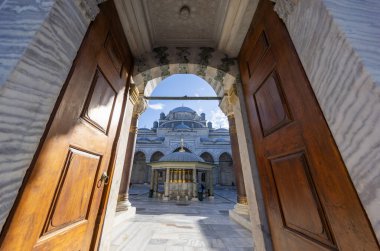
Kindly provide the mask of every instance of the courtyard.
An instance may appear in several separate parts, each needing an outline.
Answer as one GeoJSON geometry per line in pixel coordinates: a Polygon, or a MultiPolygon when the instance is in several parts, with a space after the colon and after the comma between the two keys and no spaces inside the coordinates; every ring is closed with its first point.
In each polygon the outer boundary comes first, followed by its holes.
{"type": "Polygon", "coordinates": [[[236,203],[236,191],[234,187],[228,187],[216,186],[214,199],[201,201],[161,201],[163,200],[148,197],[149,186],[145,185],[132,185],[130,192],[130,200],[133,206],[136,207],[136,215],[132,218],[119,222],[113,227],[111,251],[131,250],[135,251],[150,250],[154,251],[169,250],[253,250],[253,244],[251,233],[247,230],[239,225],[229,218],[228,211],[233,208],[236,203]]]}

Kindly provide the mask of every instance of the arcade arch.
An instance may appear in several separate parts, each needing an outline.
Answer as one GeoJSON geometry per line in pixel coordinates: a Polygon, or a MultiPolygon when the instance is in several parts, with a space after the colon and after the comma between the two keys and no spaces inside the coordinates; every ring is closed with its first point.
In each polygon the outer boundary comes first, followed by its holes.
{"type": "Polygon", "coordinates": [[[219,182],[221,185],[230,186],[235,186],[236,184],[235,177],[235,173],[233,167],[233,162],[232,158],[230,154],[226,152],[225,152],[220,155],[219,160],[219,182]]]}
{"type": "Polygon", "coordinates": [[[140,184],[147,183],[148,181],[148,176],[146,171],[147,167],[146,162],[146,156],[143,152],[139,151],[134,154],[133,166],[131,178],[131,183],[134,184],[140,184]]]}

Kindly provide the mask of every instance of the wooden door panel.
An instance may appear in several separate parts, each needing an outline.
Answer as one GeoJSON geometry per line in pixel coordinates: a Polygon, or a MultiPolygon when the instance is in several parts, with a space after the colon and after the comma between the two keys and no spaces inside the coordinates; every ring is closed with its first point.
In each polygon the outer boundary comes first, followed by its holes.
{"type": "Polygon", "coordinates": [[[262,31],[254,46],[253,47],[252,51],[250,52],[251,56],[249,58],[247,62],[247,67],[249,74],[250,77],[258,65],[262,60],[263,57],[266,53],[269,48],[269,44],[264,31],[262,31]]]}
{"type": "Polygon", "coordinates": [[[326,224],[327,221],[317,193],[315,187],[304,152],[299,152],[268,160],[270,161],[271,171],[278,198],[278,202],[282,217],[284,227],[294,232],[308,237],[311,239],[334,246],[328,227],[326,224]],[[299,210],[294,210],[295,207],[299,210]]]}
{"type": "Polygon", "coordinates": [[[64,227],[68,227],[73,224],[80,221],[85,221],[88,219],[88,215],[90,204],[90,198],[94,191],[96,182],[95,180],[99,167],[101,157],[95,154],[82,151],[74,148],[70,148],[65,165],[62,169],[60,180],[55,193],[56,194],[52,204],[45,228],[44,233],[55,231],[64,227]],[[74,207],[67,207],[67,204],[72,205],[77,205],[74,207]],[[75,193],[72,193],[72,189],[75,189],[75,193]]]}
{"type": "Polygon", "coordinates": [[[123,62],[120,50],[118,44],[115,42],[114,37],[112,34],[113,33],[109,33],[106,40],[105,45],[106,50],[109,57],[116,71],[121,75],[122,73],[123,62]]]}
{"type": "Polygon", "coordinates": [[[115,149],[115,141],[125,98],[124,92],[127,88],[127,72],[131,67],[130,53],[122,34],[121,25],[114,25],[118,20],[113,18],[116,14],[112,0],[102,5],[109,12],[106,16],[102,10],[91,25],[78,54],[64,88],[65,92],[61,95],[40,151],[36,156],[36,160],[20,194],[8,227],[4,232],[0,245],[0,250],[89,250],[91,245],[96,248],[96,232],[99,228],[95,225],[100,223],[98,217],[104,214],[103,208],[107,199],[102,200],[106,184],[101,178],[103,172],[110,173],[112,169],[112,153],[115,149]],[[121,39],[120,41],[109,37],[121,39]]]}
{"type": "Polygon", "coordinates": [[[243,85],[243,93],[247,110],[249,125],[255,149],[261,183],[273,244],[275,250],[379,250],[378,244],[348,175],[344,164],[326,123],[285,27],[273,9],[273,4],[268,0],[261,0],[239,56],[239,62],[243,85]]]}
{"type": "Polygon", "coordinates": [[[254,98],[256,103],[257,111],[260,123],[264,137],[276,130],[277,130],[291,121],[288,107],[287,106],[276,72],[272,72],[267,78],[259,87],[254,94],[254,98]]]}
{"type": "Polygon", "coordinates": [[[97,68],[92,82],[92,86],[90,90],[90,94],[87,98],[86,104],[83,111],[82,116],[84,119],[104,133],[107,134],[111,118],[116,99],[117,92],[113,88],[111,84],[107,80],[99,68],[97,68]]]}

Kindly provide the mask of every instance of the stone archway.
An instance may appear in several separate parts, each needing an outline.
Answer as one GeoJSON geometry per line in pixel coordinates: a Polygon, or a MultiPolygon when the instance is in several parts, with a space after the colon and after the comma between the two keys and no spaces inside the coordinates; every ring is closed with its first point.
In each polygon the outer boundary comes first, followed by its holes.
{"type": "Polygon", "coordinates": [[[131,183],[134,184],[141,184],[146,183],[148,182],[147,175],[146,155],[143,152],[139,151],[137,152],[136,152],[134,156],[132,172],[131,179],[131,183]]]}
{"type": "MultiPolygon", "coordinates": [[[[211,163],[215,163],[214,158],[211,153],[207,152],[202,152],[204,153],[200,154],[200,157],[206,161],[206,162],[211,163]]],[[[213,169],[213,185],[215,185],[219,183],[219,168],[216,166],[214,166],[213,169]]]]}
{"type": "Polygon", "coordinates": [[[234,186],[236,185],[234,169],[233,168],[233,162],[232,158],[230,154],[226,152],[223,152],[219,157],[219,166],[220,170],[219,177],[219,181],[220,185],[230,186],[234,186]]]}
{"type": "Polygon", "coordinates": [[[232,85],[239,81],[239,71],[237,62],[235,58],[230,57],[226,54],[213,48],[207,47],[156,47],[152,52],[144,54],[136,58],[133,79],[140,93],[149,96],[160,81],[173,74],[194,74],[206,80],[213,88],[217,96],[222,97],[230,89],[232,85]]]}

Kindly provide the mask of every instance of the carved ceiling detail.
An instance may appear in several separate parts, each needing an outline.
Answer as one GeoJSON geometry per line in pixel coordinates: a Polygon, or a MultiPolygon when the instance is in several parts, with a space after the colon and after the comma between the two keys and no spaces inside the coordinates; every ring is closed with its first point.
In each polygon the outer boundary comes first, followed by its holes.
{"type": "Polygon", "coordinates": [[[153,48],[165,46],[168,47],[211,47],[224,52],[232,57],[236,57],[239,51],[252,19],[255,10],[257,6],[258,0],[151,0],[121,0],[115,2],[124,30],[134,56],[138,56],[150,52],[153,48]]]}

